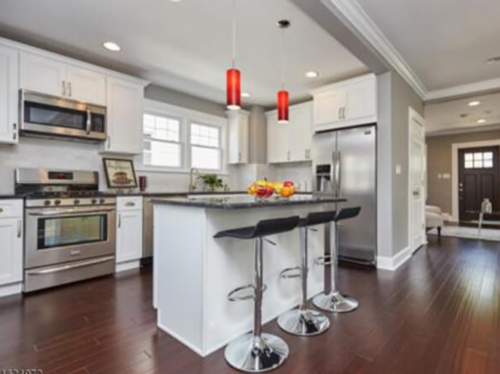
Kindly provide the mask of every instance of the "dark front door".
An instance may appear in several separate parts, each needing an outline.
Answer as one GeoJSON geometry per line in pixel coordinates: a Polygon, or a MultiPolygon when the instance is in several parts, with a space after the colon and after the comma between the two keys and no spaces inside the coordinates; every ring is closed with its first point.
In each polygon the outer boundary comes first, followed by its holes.
{"type": "Polygon", "coordinates": [[[500,207],[499,162],[499,147],[483,147],[481,148],[475,148],[463,149],[459,151],[459,202],[460,222],[465,223],[478,220],[479,211],[481,210],[481,204],[484,199],[489,199],[493,206],[493,210],[498,212],[500,207]]]}

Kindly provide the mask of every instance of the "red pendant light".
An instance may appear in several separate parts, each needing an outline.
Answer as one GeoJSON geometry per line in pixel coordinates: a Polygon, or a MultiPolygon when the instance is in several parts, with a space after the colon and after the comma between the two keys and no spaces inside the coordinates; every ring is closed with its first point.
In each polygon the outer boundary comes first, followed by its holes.
{"type": "Polygon", "coordinates": [[[226,76],[227,84],[227,108],[230,110],[239,110],[241,107],[241,74],[239,70],[235,68],[236,54],[236,0],[233,0],[233,13],[232,36],[232,68],[227,70],[226,76]]]}
{"type": "Polygon", "coordinates": [[[282,90],[278,92],[277,104],[278,108],[278,123],[285,124],[289,123],[289,95],[288,91],[284,90],[282,90]]]}
{"type": "Polygon", "coordinates": [[[241,106],[241,75],[239,70],[233,68],[228,70],[227,71],[227,108],[231,110],[239,110],[241,106]]]}
{"type": "Polygon", "coordinates": [[[290,26],[290,21],[286,20],[281,20],[277,22],[277,26],[281,29],[282,35],[282,53],[281,70],[282,68],[281,77],[281,89],[278,93],[277,97],[278,119],[278,123],[283,124],[287,124],[289,121],[289,95],[288,91],[284,89],[285,72],[284,71],[285,60],[284,45],[284,33],[286,29],[290,26]]]}

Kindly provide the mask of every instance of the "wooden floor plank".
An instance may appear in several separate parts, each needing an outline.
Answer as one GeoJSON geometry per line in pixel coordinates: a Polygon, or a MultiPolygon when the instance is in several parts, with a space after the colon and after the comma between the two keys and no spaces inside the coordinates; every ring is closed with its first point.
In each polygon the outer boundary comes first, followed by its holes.
{"type": "MultiPolygon", "coordinates": [[[[395,272],[369,270],[350,266],[341,267],[340,282],[342,290],[360,300],[360,308],[353,313],[330,316],[331,328],[325,334],[312,338],[297,338],[280,331],[274,320],[263,328],[286,339],[290,347],[290,356],[285,365],[274,372],[279,374],[500,374],[500,243],[460,239],[431,237],[429,244],[417,252],[412,259],[395,272]]],[[[152,276],[150,267],[137,271],[28,295],[0,299],[0,369],[40,368],[47,374],[228,374],[236,372],[225,363],[223,349],[203,359],[166,334],[156,329],[156,313],[152,306],[152,276]]]]}

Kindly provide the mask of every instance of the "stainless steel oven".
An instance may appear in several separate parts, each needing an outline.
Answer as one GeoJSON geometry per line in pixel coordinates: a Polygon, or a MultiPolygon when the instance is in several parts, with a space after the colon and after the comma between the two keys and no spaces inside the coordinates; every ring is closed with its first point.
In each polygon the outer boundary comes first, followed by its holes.
{"type": "Polygon", "coordinates": [[[101,106],[83,103],[76,101],[23,90],[22,89],[20,94],[21,110],[21,125],[20,130],[25,135],[34,134],[55,137],[62,137],[84,139],[94,141],[104,141],[106,138],[106,108],[101,106]]]}
{"type": "Polygon", "coordinates": [[[46,169],[18,169],[16,175],[16,192],[27,194],[25,205],[25,278],[24,291],[28,292],[90,278],[114,273],[115,266],[116,222],[116,197],[100,193],[97,191],[99,177],[97,172],[50,170],[46,169]]]}

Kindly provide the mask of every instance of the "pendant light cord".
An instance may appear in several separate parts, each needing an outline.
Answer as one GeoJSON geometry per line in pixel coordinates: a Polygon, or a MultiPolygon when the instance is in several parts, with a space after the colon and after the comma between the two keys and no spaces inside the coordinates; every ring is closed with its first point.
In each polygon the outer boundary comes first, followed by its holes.
{"type": "Polygon", "coordinates": [[[285,28],[282,28],[281,31],[281,50],[282,48],[281,55],[281,89],[284,89],[285,75],[285,28]]]}
{"type": "Polygon", "coordinates": [[[236,0],[233,0],[233,6],[232,35],[232,67],[235,68],[236,54],[236,31],[237,33],[236,24],[236,0]]]}

